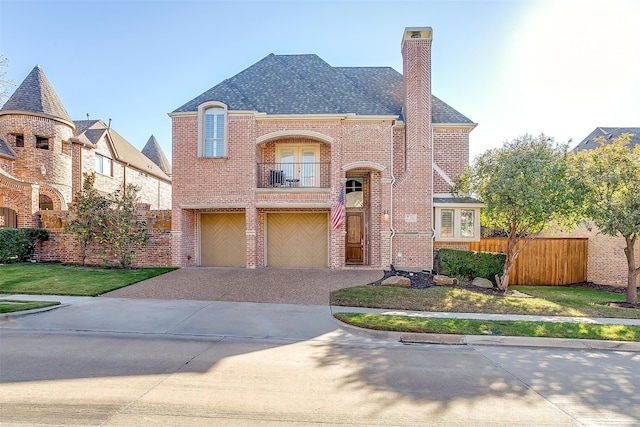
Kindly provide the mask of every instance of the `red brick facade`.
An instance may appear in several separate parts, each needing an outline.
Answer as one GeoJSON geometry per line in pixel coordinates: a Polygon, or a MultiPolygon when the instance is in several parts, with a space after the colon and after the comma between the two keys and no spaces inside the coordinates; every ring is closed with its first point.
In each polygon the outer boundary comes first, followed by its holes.
{"type": "MultiPolygon", "coordinates": [[[[200,215],[213,212],[239,212],[246,216],[246,269],[270,265],[267,253],[268,213],[325,212],[328,220],[332,207],[346,182],[356,180],[364,181],[365,205],[346,210],[360,213],[364,219],[362,245],[363,261],[352,264],[373,268],[387,268],[392,264],[400,268],[433,269],[434,214],[433,194],[449,192],[449,185],[434,174],[434,163],[453,180],[468,163],[468,133],[474,127],[440,123],[435,133],[432,125],[431,62],[431,28],[406,30],[402,46],[404,85],[404,116],[369,116],[353,114],[307,114],[279,116],[249,111],[227,111],[228,151],[226,157],[210,158],[199,156],[199,111],[172,112],[173,174],[173,194],[172,263],[178,266],[201,265],[203,248],[210,244],[201,238],[200,215]],[[313,144],[318,147],[320,164],[331,163],[328,171],[320,175],[320,185],[310,188],[265,188],[260,184],[264,178],[257,165],[276,161],[278,147],[295,147],[313,144]]],[[[328,267],[336,269],[352,267],[345,260],[345,240],[348,236],[348,224],[338,229],[328,227],[328,267]]],[[[208,99],[201,102],[221,100],[208,99]]]]}

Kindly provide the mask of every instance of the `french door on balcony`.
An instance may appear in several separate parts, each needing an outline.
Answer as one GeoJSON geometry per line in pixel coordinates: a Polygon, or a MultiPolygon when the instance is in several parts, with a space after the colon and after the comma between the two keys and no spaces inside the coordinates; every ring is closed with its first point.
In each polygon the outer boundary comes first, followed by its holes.
{"type": "Polygon", "coordinates": [[[277,146],[276,154],[279,167],[284,173],[285,183],[290,186],[311,187],[319,187],[320,182],[319,167],[319,145],[306,145],[302,146],[283,144],[277,146]]]}

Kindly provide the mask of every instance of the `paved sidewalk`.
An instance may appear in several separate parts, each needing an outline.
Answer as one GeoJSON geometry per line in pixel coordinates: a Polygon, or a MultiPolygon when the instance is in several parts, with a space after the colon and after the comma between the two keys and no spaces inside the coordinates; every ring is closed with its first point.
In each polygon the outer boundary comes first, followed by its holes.
{"type": "Polygon", "coordinates": [[[26,295],[1,295],[4,299],[45,300],[61,301],[60,306],[0,316],[0,328],[59,331],[105,332],[123,334],[147,334],[189,337],[235,337],[294,341],[324,339],[356,341],[378,339],[400,342],[483,345],[505,345],[640,351],[640,342],[627,342],[547,338],[532,338],[489,336],[468,336],[437,334],[424,334],[366,330],[338,322],[332,315],[337,312],[366,312],[428,317],[509,320],[580,321],[587,323],[640,324],[640,320],[575,318],[539,316],[484,315],[471,313],[439,313],[342,307],[323,305],[280,304],[218,301],[170,300],[147,299],[26,295]]]}

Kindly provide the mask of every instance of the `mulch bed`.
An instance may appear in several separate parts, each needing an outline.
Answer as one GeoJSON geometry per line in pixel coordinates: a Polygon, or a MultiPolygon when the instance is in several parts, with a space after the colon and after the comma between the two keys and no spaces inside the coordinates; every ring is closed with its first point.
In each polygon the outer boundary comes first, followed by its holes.
{"type": "MultiPolygon", "coordinates": [[[[415,289],[423,289],[435,286],[463,287],[466,289],[489,295],[500,296],[512,296],[515,294],[511,291],[504,292],[496,288],[488,288],[473,286],[470,282],[463,285],[445,285],[434,282],[432,273],[424,271],[417,272],[413,272],[398,270],[385,270],[382,278],[371,284],[376,285],[380,285],[386,278],[394,276],[400,276],[408,278],[412,281],[410,288],[415,289]]],[[[582,282],[568,285],[562,285],[565,287],[591,289],[617,293],[625,293],[627,288],[607,285],[602,285],[591,282],[582,282]]],[[[607,305],[614,307],[640,309],[640,304],[635,304],[624,302],[611,302],[607,305]]]]}

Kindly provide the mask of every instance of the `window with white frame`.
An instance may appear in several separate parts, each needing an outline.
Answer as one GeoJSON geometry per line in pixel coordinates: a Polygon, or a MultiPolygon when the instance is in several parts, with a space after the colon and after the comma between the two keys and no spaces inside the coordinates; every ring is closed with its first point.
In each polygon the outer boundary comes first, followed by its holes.
{"type": "Polygon", "coordinates": [[[435,207],[435,221],[436,241],[480,241],[480,207],[435,207]]]}
{"type": "Polygon", "coordinates": [[[226,108],[218,103],[207,103],[199,106],[199,155],[202,157],[227,157],[227,113],[226,108]]]}
{"type": "Polygon", "coordinates": [[[105,175],[112,176],[112,159],[99,154],[95,154],[95,170],[99,173],[105,175]]]}

